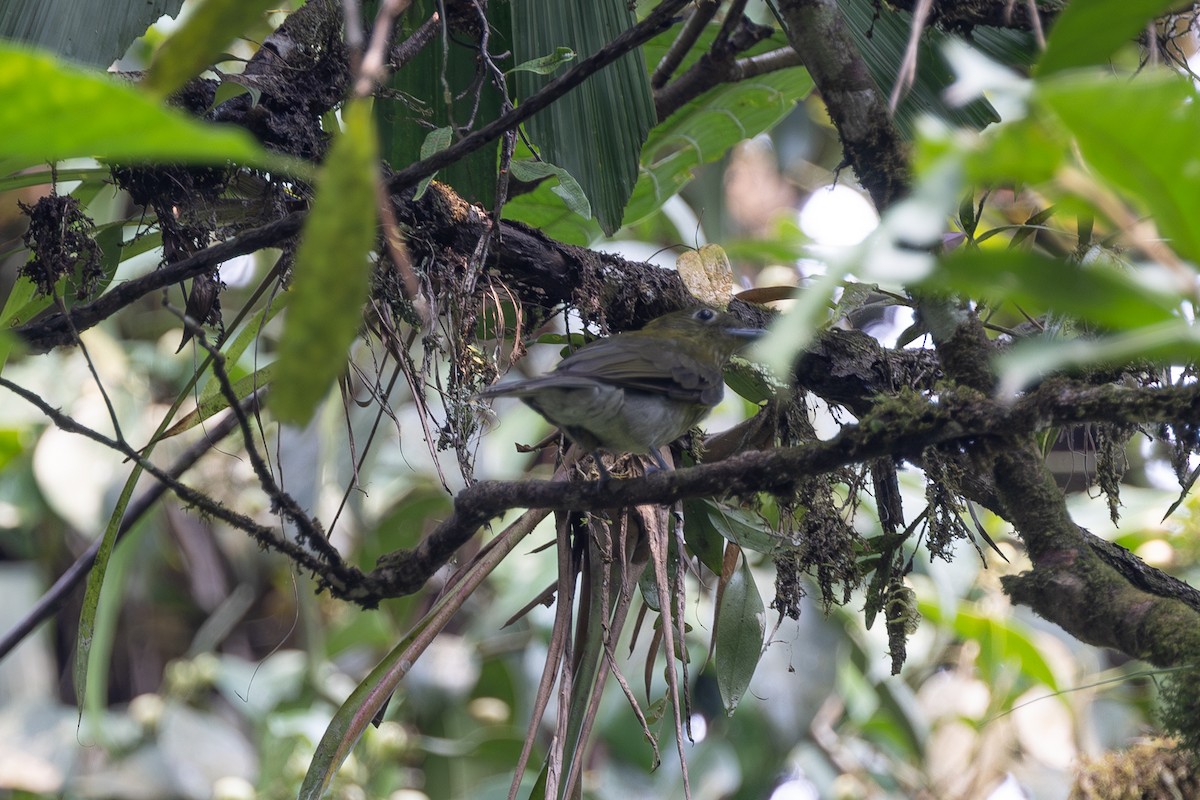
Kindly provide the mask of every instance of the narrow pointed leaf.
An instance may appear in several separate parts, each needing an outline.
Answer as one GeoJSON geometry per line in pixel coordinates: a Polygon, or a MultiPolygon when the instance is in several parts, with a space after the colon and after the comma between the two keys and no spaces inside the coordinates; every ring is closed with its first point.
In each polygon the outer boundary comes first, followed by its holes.
{"type": "Polygon", "coordinates": [[[244,130],[198,122],[177,111],[165,107],[135,89],[107,77],[79,69],[43,54],[0,42],[0,95],[5,99],[0,105],[0,159],[12,172],[22,167],[78,157],[92,157],[132,164],[160,161],[220,164],[229,161],[299,174],[308,171],[301,162],[268,153],[244,130]]]}
{"type": "Polygon", "coordinates": [[[301,425],[307,422],[344,367],[348,349],[358,333],[363,305],[367,299],[370,267],[368,257],[374,245],[376,233],[374,190],[377,168],[374,129],[366,101],[356,101],[345,109],[346,130],[336,139],[321,173],[317,195],[297,254],[288,312],[281,344],[274,390],[267,404],[281,421],[301,425]]]}
{"type": "Polygon", "coordinates": [[[262,20],[267,10],[278,5],[277,0],[203,0],[185,19],[156,51],[144,81],[145,88],[160,97],[165,97],[218,60],[223,50],[244,31],[262,20]]]}
{"type": "Polygon", "coordinates": [[[1046,48],[1037,66],[1038,75],[1044,75],[1071,68],[1104,63],[1121,47],[1131,43],[1155,18],[1180,5],[1176,0],[1090,0],[1086,2],[1069,3],[1055,21],[1046,42],[1046,48]]]}
{"type": "Polygon", "coordinates": [[[719,608],[716,633],[715,668],[718,685],[727,713],[732,715],[745,693],[761,657],[765,631],[765,608],[748,564],[743,558],[742,566],[733,573],[725,587],[719,608]]]}

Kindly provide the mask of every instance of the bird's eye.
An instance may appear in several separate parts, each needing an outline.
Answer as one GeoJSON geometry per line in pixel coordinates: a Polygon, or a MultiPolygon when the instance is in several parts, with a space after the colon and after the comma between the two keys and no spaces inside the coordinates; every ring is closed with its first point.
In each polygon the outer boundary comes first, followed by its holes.
{"type": "Polygon", "coordinates": [[[716,312],[708,308],[700,308],[694,313],[693,317],[699,321],[704,322],[710,322],[715,319],[717,315],[716,312]]]}

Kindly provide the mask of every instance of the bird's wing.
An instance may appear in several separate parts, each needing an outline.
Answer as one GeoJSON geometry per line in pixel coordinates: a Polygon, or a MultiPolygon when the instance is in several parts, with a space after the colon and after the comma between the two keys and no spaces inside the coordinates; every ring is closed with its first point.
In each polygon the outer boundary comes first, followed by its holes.
{"type": "Polygon", "coordinates": [[[662,394],[673,399],[714,406],[723,395],[723,380],[721,371],[705,364],[680,349],[628,335],[599,340],[577,351],[561,362],[553,374],[598,380],[621,387],[662,394]]]}
{"type": "Polygon", "coordinates": [[[546,388],[569,389],[594,389],[597,383],[595,379],[584,376],[566,376],[556,373],[539,377],[497,384],[484,389],[477,394],[478,398],[509,397],[521,397],[534,396],[546,388]]]}

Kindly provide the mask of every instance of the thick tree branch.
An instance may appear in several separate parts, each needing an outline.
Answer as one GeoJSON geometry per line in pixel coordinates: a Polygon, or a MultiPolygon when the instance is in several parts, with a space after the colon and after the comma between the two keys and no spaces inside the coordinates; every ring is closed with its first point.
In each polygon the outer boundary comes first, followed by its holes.
{"type": "Polygon", "coordinates": [[[763,491],[787,493],[799,479],[885,456],[894,458],[917,457],[928,446],[958,443],[967,448],[1000,446],[1014,435],[1030,434],[1054,426],[1104,420],[1145,423],[1167,420],[1200,422],[1200,387],[1137,389],[1117,386],[1083,387],[1063,381],[1049,384],[1013,404],[999,402],[970,391],[945,393],[934,404],[915,396],[877,410],[857,425],[847,425],[835,439],[796,447],[741,453],[720,462],[672,472],[658,472],[640,479],[573,483],[555,481],[479,482],[457,495],[453,513],[415,549],[386,555],[368,578],[371,592],[408,594],[415,591],[490,519],[516,507],[587,511],[646,504],[669,504],[692,497],[742,495],[763,491]]]}
{"type": "MultiPolygon", "coordinates": [[[[72,328],[80,332],[89,328],[145,295],[208,272],[228,259],[281,243],[300,231],[307,212],[293,212],[282,219],[242,233],[232,239],[204,249],[189,257],[141,278],[126,282],[92,302],[72,308],[70,321],[59,314],[15,329],[32,352],[39,353],[75,343],[72,328]]],[[[492,141],[564,95],[589,77],[671,25],[676,11],[686,5],[687,0],[665,0],[651,14],[600,50],[548,84],[516,108],[446,149],[393,174],[389,182],[390,190],[395,193],[413,186],[422,179],[492,141]]],[[[274,61],[268,57],[261,68],[265,69],[274,61]]],[[[337,4],[327,3],[328,9],[337,10],[337,4]]],[[[318,114],[326,109],[317,107],[313,112],[318,114]]]]}
{"type": "MultiPolygon", "coordinates": [[[[655,106],[658,120],[663,121],[688,102],[721,83],[731,83],[750,77],[744,70],[745,64],[735,57],[772,35],[773,29],[768,26],[757,25],[745,17],[741,17],[734,23],[728,19],[722,29],[722,33],[709,51],[704,53],[684,74],[674,81],[655,90],[655,106]]],[[[763,62],[759,62],[758,70],[775,63],[778,68],[800,65],[799,54],[793,53],[795,58],[763,62]]]]}
{"type": "Polygon", "coordinates": [[[208,273],[227,260],[279,244],[300,231],[307,212],[294,212],[281,219],[241,233],[230,239],[199,251],[193,255],[141,277],[119,284],[93,302],[74,306],[66,317],[58,313],[13,329],[33,353],[44,353],[55,347],[74,345],[77,333],[86,330],[147,295],[199,275],[208,273]]]}
{"type": "MultiPolygon", "coordinates": [[[[1169,599],[1148,591],[1138,560],[1096,546],[1093,537],[1070,520],[1063,495],[1037,451],[1031,429],[1015,423],[983,441],[960,440],[982,486],[995,491],[993,499],[1018,530],[1032,558],[1034,570],[1005,582],[1013,596],[1082,640],[1119,649],[1161,665],[1191,662],[1200,654],[1200,635],[1193,635],[1200,617],[1185,601],[1196,594],[1189,589],[1173,590],[1169,599]]],[[[781,0],[779,5],[792,46],[800,52],[840,134],[846,158],[882,213],[907,191],[907,161],[883,101],[849,37],[835,0],[781,0]]],[[[996,381],[990,366],[993,347],[974,313],[944,300],[921,297],[917,308],[933,336],[946,378],[987,395],[996,381]]],[[[1020,8],[1020,2],[996,5],[1020,8]]]]}
{"type": "Polygon", "coordinates": [[[901,138],[890,117],[885,101],[879,93],[852,39],[835,0],[780,0],[778,7],[785,24],[789,42],[800,55],[824,101],[840,137],[845,157],[881,213],[908,190],[908,164],[901,138]]]}

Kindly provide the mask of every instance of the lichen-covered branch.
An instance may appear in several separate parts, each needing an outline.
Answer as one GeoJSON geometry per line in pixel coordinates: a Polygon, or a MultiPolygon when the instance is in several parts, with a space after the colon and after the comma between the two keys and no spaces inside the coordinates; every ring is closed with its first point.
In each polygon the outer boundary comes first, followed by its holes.
{"type": "MultiPolygon", "coordinates": [[[[1057,381],[1014,403],[999,402],[972,391],[943,393],[935,403],[911,394],[907,400],[882,405],[856,425],[847,425],[835,439],[795,447],[740,453],[720,462],[672,472],[660,472],[635,480],[571,483],[554,481],[480,482],[457,495],[453,513],[415,549],[386,555],[368,578],[364,592],[410,593],[416,590],[488,521],[513,507],[587,511],[653,503],[666,504],[693,497],[747,495],[762,491],[785,493],[801,479],[880,457],[917,457],[929,445],[957,443],[965,449],[1002,453],[1012,438],[1053,427],[1115,417],[1128,422],[1149,422],[1166,419],[1200,422],[1200,387],[1141,389],[1115,386],[1091,387],[1057,381]]],[[[1053,498],[1030,497],[1022,509],[1024,522],[1033,523],[1031,507],[1053,498]]],[[[1087,547],[1088,539],[1071,523],[1077,545],[1087,547]]],[[[1020,466],[1036,475],[1044,468],[1023,462],[1020,466]]],[[[1015,466],[1007,463],[995,473],[1008,475],[1015,466]]],[[[1011,478],[1002,488],[1002,498],[1012,491],[1011,478]]]]}

